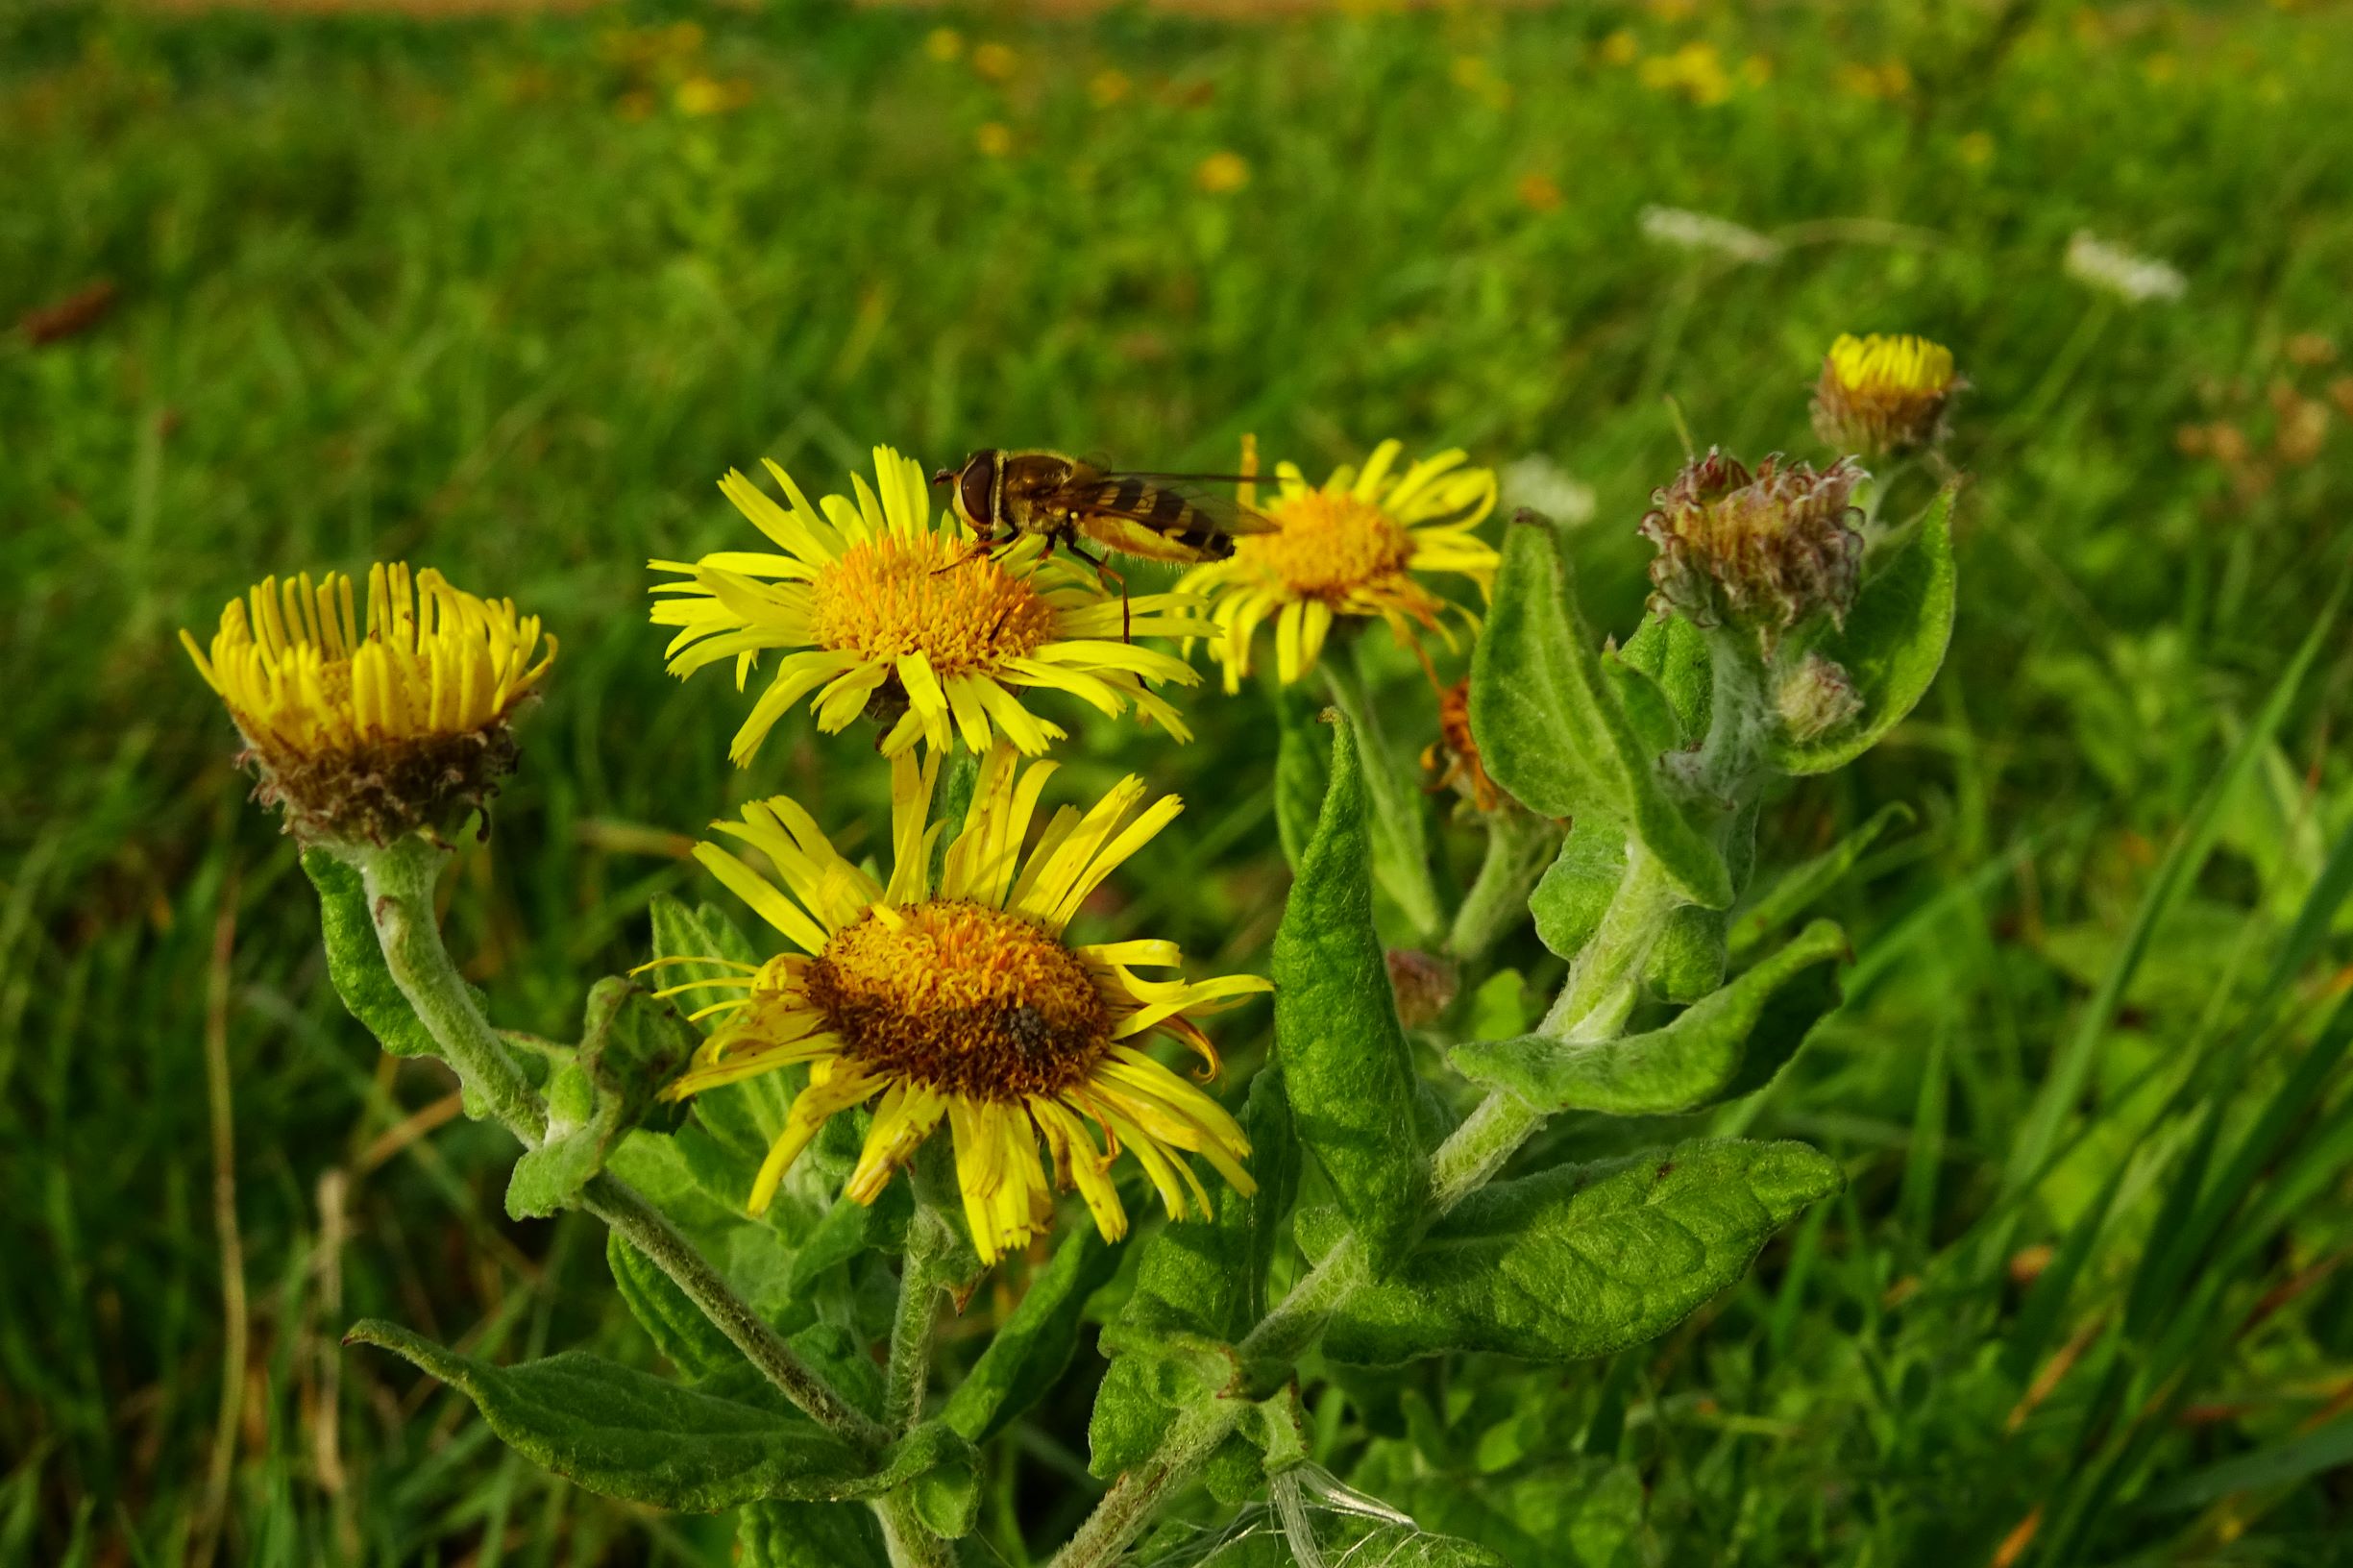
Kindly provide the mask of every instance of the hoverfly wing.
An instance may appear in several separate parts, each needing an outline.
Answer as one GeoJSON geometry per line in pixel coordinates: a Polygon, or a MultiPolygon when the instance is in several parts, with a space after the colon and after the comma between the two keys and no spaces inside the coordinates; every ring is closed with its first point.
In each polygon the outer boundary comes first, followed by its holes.
{"type": "Polygon", "coordinates": [[[1170,524],[1227,535],[1277,531],[1279,525],[1257,510],[1240,505],[1230,487],[1255,481],[1248,476],[1098,470],[1080,474],[1060,499],[1074,514],[1123,518],[1164,531],[1170,524]]]}

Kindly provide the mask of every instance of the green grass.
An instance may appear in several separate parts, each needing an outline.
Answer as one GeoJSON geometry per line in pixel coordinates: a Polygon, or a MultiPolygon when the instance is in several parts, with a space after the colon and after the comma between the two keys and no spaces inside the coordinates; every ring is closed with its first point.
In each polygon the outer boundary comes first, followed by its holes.
{"type": "MultiPolygon", "coordinates": [[[[2021,1563],[2321,1562],[2342,1557],[2353,1378],[2353,1124],[2330,973],[2345,961],[2346,641],[2322,622],[2344,569],[2353,390],[2311,456],[2277,436],[2353,368],[2353,124],[2341,111],[2353,25],[2341,7],[1867,8],[1403,13],[1232,28],[1121,12],[1082,27],[964,14],[961,60],[926,52],[941,15],[789,5],[711,12],[690,49],[652,12],[510,23],[153,19],[51,7],[0,17],[0,319],[112,279],[120,307],[68,341],[0,340],[0,1560],[179,1564],[202,1538],[226,1344],[204,1050],[208,986],[224,997],[251,1371],[231,1418],[221,1562],[726,1562],[727,1522],[648,1517],[570,1490],[506,1456],[453,1396],[336,1337],[371,1312],[501,1360],[577,1343],[651,1358],[610,1296],[591,1230],[499,1219],[506,1140],[462,1120],[385,1153],[375,1140],[448,1087],[425,1067],[387,1069],[326,987],[307,888],[229,763],[230,732],[172,641],[260,573],[407,556],[544,614],[565,649],[498,828],[454,879],[452,941],[514,1027],[563,1030],[587,982],[639,954],[650,896],[697,882],[655,840],[785,786],[842,821],[880,799],[881,769],[791,725],[747,775],[723,759],[740,704],[722,679],[674,686],[643,617],[644,562],[744,537],[714,479],[769,455],[829,486],[877,440],[944,462],[980,444],[1050,444],[1159,467],[1225,467],[1241,433],[1316,468],[1388,434],[1501,462],[1544,453],[1597,492],[1580,565],[1597,624],[1630,628],[1643,587],[1635,518],[1693,435],[1746,453],[1802,446],[1804,385],[1837,331],[1921,330],[1954,347],[1974,387],[1961,408],[1963,615],[1950,664],[1918,717],[1855,772],[1792,789],[1768,812],[1766,877],[1899,799],[1920,813],[1825,901],[1859,947],[1851,1005],[1771,1093],[1717,1119],[1829,1147],[1853,1181],[1698,1326],[1609,1367],[1536,1379],[1499,1364],[1365,1386],[1329,1413],[1326,1457],[1439,1529],[1485,1535],[1532,1565],[1586,1561],[1529,1510],[1617,1453],[1644,1478],[1646,1560],[1678,1563],[1983,1563],[2032,1516],[2021,1563]],[[2191,280],[2181,303],[2125,306],[2065,276],[2059,258],[2079,228],[2169,258],[2191,280]],[[1791,241],[1764,266],[1662,250],[1639,230],[1648,204],[1715,212],[1791,241]],[[1610,59],[1621,28],[1646,60],[1707,39],[1737,86],[1705,106],[1610,59]],[[2234,423],[2255,454],[2234,468],[2177,449],[2178,427],[2234,423]],[[694,118],[673,96],[687,76],[749,84],[748,108],[694,118]],[[1209,195],[1194,170],[1221,149],[1248,160],[1246,188],[1209,195]],[[1905,62],[1904,97],[1861,95],[1853,65],[1905,62]],[[1010,44],[1023,68],[1001,86],[971,69],[977,41],[1010,44]],[[322,1225],[322,1176],[348,1189],[343,1240],[322,1225]]],[[[1205,961],[1259,968],[1282,895],[1265,698],[1211,692],[1189,749],[1096,725],[1076,749],[1087,783],[1140,766],[1193,804],[1132,876],[1120,920],[1181,939],[1205,961]]],[[[1091,1365],[1084,1358],[993,1492],[986,1533],[1008,1556],[1070,1527],[1091,1365]]],[[[1385,713],[1400,748],[1428,738],[1430,699],[1400,660],[1385,713]]]]}

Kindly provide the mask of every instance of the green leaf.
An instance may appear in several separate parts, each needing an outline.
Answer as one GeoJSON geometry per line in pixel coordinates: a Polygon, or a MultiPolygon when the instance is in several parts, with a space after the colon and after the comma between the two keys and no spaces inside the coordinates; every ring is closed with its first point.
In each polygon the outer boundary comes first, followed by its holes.
{"type": "Polygon", "coordinates": [[[1367,645],[1359,641],[1353,674],[1338,657],[1328,659],[1322,667],[1337,711],[1354,730],[1363,790],[1368,805],[1373,876],[1423,942],[1435,942],[1445,925],[1431,870],[1426,799],[1414,772],[1394,753],[1383,732],[1381,708],[1369,698],[1371,672],[1363,654],[1367,645]]]}
{"type": "Polygon", "coordinates": [[[1229,1188],[1217,1190],[1215,1218],[1208,1224],[1168,1223],[1144,1241],[1130,1296],[1098,1342],[1114,1360],[1098,1391],[1090,1428],[1091,1471],[1106,1479],[1150,1455],[1182,1408],[1233,1394],[1247,1375],[1231,1347],[1266,1311],[1267,1276],[1279,1232],[1295,1195],[1300,1167],[1292,1115],[1281,1071],[1271,1064],[1255,1078],[1241,1120],[1252,1146],[1251,1167],[1259,1191],[1249,1198],[1229,1188]]]}
{"type": "Polygon", "coordinates": [[[1828,850],[1791,869],[1734,920],[1729,935],[1730,952],[1744,954],[1844,879],[1867,850],[1890,826],[1914,821],[1914,812],[1903,802],[1891,802],[1828,850]]]}
{"type": "Polygon", "coordinates": [[[658,1351],[688,1376],[699,1379],[725,1373],[745,1364],[741,1352],[652,1261],[627,1242],[618,1232],[607,1233],[607,1263],[624,1302],[651,1337],[658,1351]]]}
{"type": "Polygon", "coordinates": [[[1019,1304],[996,1329],[983,1354],[950,1396],[941,1415],[945,1424],[978,1445],[986,1442],[1041,1400],[1066,1369],[1079,1338],[1085,1303],[1115,1272],[1120,1254],[1089,1225],[1067,1230],[1047,1265],[1034,1273],[1019,1304]]]}
{"type": "Polygon", "coordinates": [[[376,1036],[385,1052],[396,1057],[430,1056],[438,1049],[387,969],[358,869],[326,849],[304,850],[301,863],[320,897],[322,932],[331,980],[348,1011],[376,1036]]]}
{"type": "MultiPolygon", "coordinates": [[[[1476,1191],[1447,1215],[1393,1275],[1358,1291],[1335,1313],[1322,1347],[1336,1360],[1385,1365],[1453,1351],[1487,1351],[1552,1362],[1607,1355],[1656,1338],[1742,1276],[1770,1235],[1809,1204],[1840,1189],[1844,1180],[1836,1163],[1796,1142],[1696,1142],[1609,1164],[1564,1167],[1476,1191]]],[[[1328,1210],[1307,1210],[1298,1218],[1300,1244],[1311,1257],[1321,1257],[1342,1233],[1337,1216],[1328,1210]]]]}
{"type": "Polygon", "coordinates": [[[870,1251],[895,1252],[903,1247],[914,1203],[909,1183],[895,1180],[888,1184],[871,1204],[863,1204],[846,1194],[840,1195],[795,1253],[788,1287],[797,1295],[814,1291],[821,1275],[870,1251]]]}
{"type": "Polygon", "coordinates": [[[397,1326],[372,1318],[354,1325],[345,1341],[376,1345],[399,1354],[471,1398],[494,1433],[524,1456],[599,1494],[677,1510],[713,1512],[761,1499],[839,1500],[877,1495],[943,1463],[968,1462],[969,1447],[937,1423],[917,1429],[873,1464],[797,1412],[687,1388],[577,1351],[504,1369],[460,1355],[397,1326]]]}
{"type": "Polygon", "coordinates": [[[1648,615],[1636,632],[1616,653],[1625,664],[1651,676],[1660,687],[1677,716],[1679,732],[1678,744],[1688,747],[1703,740],[1710,726],[1713,696],[1713,659],[1705,633],[1679,615],[1648,615]]]}
{"type": "Polygon", "coordinates": [[[1279,728],[1274,788],[1278,835],[1287,864],[1295,870],[1312,835],[1326,787],[1328,744],[1321,726],[1322,708],[1293,688],[1279,688],[1275,697],[1279,728]]]}
{"type": "MultiPolygon", "coordinates": [[[[722,959],[746,963],[759,962],[741,935],[721,911],[711,906],[692,911],[676,897],[664,894],[655,895],[650,905],[653,956],[658,960],[722,959]]],[[[705,979],[741,978],[742,971],[723,963],[668,962],[650,972],[659,988],[668,989],[705,979]]],[[[743,995],[739,988],[708,986],[679,992],[674,999],[682,1012],[690,1014],[716,1002],[734,999],[743,995]]],[[[706,1035],[716,1026],[717,1018],[702,1020],[697,1027],[706,1035]]]]}
{"type": "Polygon", "coordinates": [[[545,1216],[569,1204],[582,1186],[601,1169],[613,1148],[650,1105],[658,1088],[684,1067],[696,1045],[695,1032],[675,1009],[632,980],[609,976],[591,989],[580,1045],[550,1086],[548,1138],[517,1161],[505,1195],[510,1217],[545,1216]]]}
{"type": "Polygon", "coordinates": [[[1948,486],[1910,533],[1864,583],[1842,629],[1833,629],[1812,644],[1812,649],[1845,669],[1862,704],[1858,720],[1804,743],[1777,733],[1770,747],[1771,761],[1783,772],[1798,775],[1821,773],[1845,766],[1867,751],[1913,710],[1941,667],[1954,622],[1957,577],[1950,529],[1950,515],[1956,490],[1948,486]]]}
{"type": "MultiPolygon", "coordinates": [[[[1624,832],[1606,821],[1588,819],[1576,823],[1569,840],[1531,894],[1530,907],[1540,940],[1559,957],[1574,959],[1592,938],[1627,872],[1624,832]]],[[[1672,912],[1643,968],[1643,984],[1658,998],[1674,1002],[1695,1001],[1721,983],[1727,963],[1726,912],[1686,903],[1672,912]]]]}
{"type": "Polygon", "coordinates": [[[1783,948],[1656,1030],[1611,1041],[1571,1042],[1537,1035],[1458,1045],[1448,1054],[1451,1065],[1476,1083],[1505,1090],[1537,1109],[1592,1111],[1621,1116],[1679,1114],[1759,1089],[1793,1056],[1812,1028],[1840,1002],[1837,970],[1851,957],[1843,930],[1827,920],[1814,922],[1783,948]]]}
{"type": "Polygon", "coordinates": [[[1629,716],[1603,667],[1574,600],[1569,570],[1556,530],[1539,523],[1518,522],[1508,529],[1489,622],[1474,651],[1471,695],[1472,725],[1489,773],[1534,812],[1556,818],[1605,817],[1646,845],[1684,899],[1713,910],[1728,906],[1733,894],[1729,872],[1709,839],[1670,796],[1657,767],[1658,749],[1646,742],[1640,728],[1657,726],[1666,704],[1663,691],[1641,726],[1629,716]]]}
{"type": "Polygon", "coordinates": [[[888,1554],[878,1520],[868,1506],[854,1503],[814,1503],[769,1500],[747,1505],[738,1515],[736,1568],[890,1568],[888,1554]]]}
{"type": "Polygon", "coordinates": [[[1394,1260],[1419,1220],[1428,1191],[1428,1161],[1414,1131],[1415,1074],[1386,972],[1385,951],[1373,926],[1364,787],[1353,727],[1343,720],[1335,729],[1332,776],[1314,835],[1303,856],[1274,944],[1277,1053],[1298,1140],[1321,1164],[1344,1211],[1368,1247],[1376,1272],[1394,1260]]]}

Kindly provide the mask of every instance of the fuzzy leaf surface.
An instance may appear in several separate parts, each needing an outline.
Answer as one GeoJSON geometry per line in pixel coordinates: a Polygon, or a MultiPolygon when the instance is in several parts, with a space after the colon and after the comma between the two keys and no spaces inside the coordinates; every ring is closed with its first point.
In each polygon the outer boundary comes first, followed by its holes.
{"type": "Polygon", "coordinates": [[[1067,1366],[1079,1339],[1084,1303],[1116,1271],[1119,1252],[1090,1226],[1074,1226],[1065,1234],[1048,1264],[1032,1275],[1022,1300],[993,1335],[985,1351],[949,1398],[941,1415],[945,1424],[975,1443],[985,1442],[1036,1404],[1046,1393],[1067,1366]]]}
{"type": "Polygon", "coordinates": [[[1170,1222],[1144,1242],[1132,1293],[1099,1341],[1114,1360],[1098,1391],[1090,1428],[1091,1470],[1106,1479],[1151,1454],[1181,1409],[1199,1401],[1228,1396],[1246,1374],[1230,1347],[1265,1313],[1268,1270],[1280,1228],[1293,1202],[1301,1168],[1292,1113],[1279,1066],[1270,1065],[1255,1078],[1240,1121],[1252,1146],[1251,1168],[1260,1189],[1248,1198],[1227,1187],[1217,1189],[1215,1217],[1208,1223],[1170,1222]]]}
{"type": "Polygon", "coordinates": [[[1416,1076],[1387,975],[1385,951],[1373,924],[1366,792],[1354,729],[1344,721],[1335,728],[1332,776],[1314,835],[1303,856],[1273,947],[1277,1055],[1298,1143],[1315,1158],[1369,1252],[1376,1273],[1393,1261],[1418,1221],[1428,1195],[1428,1164],[1414,1125],[1416,1076]]]}
{"type": "Polygon", "coordinates": [[[1785,947],[1693,1005],[1663,1028],[1617,1041],[1574,1043],[1540,1035],[1458,1045],[1448,1055],[1453,1066],[1476,1083],[1505,1090],[1536,1108],[1555,1112],[1576,1110],[1624,1116],[1669,1115],[1691,1111],[1762,1088],[1797,1051],[1813,1027],[1840,1003],[1838,970],[1850,956],[1846,936],[1835,922],[1814,921],[1785,947]]]}
{"type": "Polygon", "coordinates": [[[1666,696],[1647,675],[1628,667],[1627,679],[1648,685],[1643,723],[1629,716],[1575,602],[1571,575],[1556,529],[1523,521],[1508,528],[1488,624],[1473,653],[1471,723],[1489,774],[1531,809],[1554,818],[1605,817],[1649,848],[1683,898],[1706,908],[1724,909],[1734,896],[1729,872],[1710,841],[1670,796],[1657,769],[1658,750],[1644,738],[1643,728],[1657,731],[1671,708],[1666,696]]]}
{"type": "Polygon", "coordinates": [[[746,1506],[738,1515],[736,1568],[889,1568],[889,1559],[879,1522],[870,1507],[857,1503],[819,1503],[767,1500],[746,1506]]]}
{"type": "MultiPolygon", "coordinates": [[[[1806,1145],[1794,1142],[1703,1141],[1606,1164],[1564,1167],[1476,1191],[1439,1223],[1399,1269],[1350,1298],[1331,1321],[1322,1348],[1335,1360],[1385,1365],[1455,1351],[1485,1351],[1547,1361],[1570,1361],[1606,1355],[1657,1338],[1741,1277],[1772,1233],[1811,1203],[1837,1191],[1844,1183],[1839,1165],[1806,1145]]],[[[1311,1209],[1299,1215],[1300,1243],[1311,1257],[1320,1257],[1339,1237],[1336,1214],[1311,1209]]]]}
{"type": "Polygon", "coordinates": [[[327,850],[304,850],[300,862],[320,897],[322,934],[331,980],[348,1011],[374,1034],[387,1054],[397,1057],[434,1055],[438,1048],[398,987],[385,964],[358,870],[327,850]]]}
{"type": "Polygon", "coordinates": [[[1828,632],[1813,647],[1846,670],[1862,703],[1858,720],[1809,742],[1777,735],[1770,750],[1774,764],[1788,774],[1802,775],[1832,772],[1865,753],[1912,711],[1933,679],[1944,659],[1955,618],[1957,574],[1949,524],[1955,491],[1948,486],[1895,551],[1864,583],[1843,628],[1828,632]]]}
{"type": "Polygon", "coordinates": [[[497,1435],[527,1458],[601,1495],[684,1511],[716,1511],[762,1499],[836,1500],[872,1496],[942,1464],[968,1458],[968,1446],[937,1424],[917,1429],[874,1464],[797,1413],[685,1387],[578,1351],[511,1367],[499,1367],[457,1354],[394,1324],[366,1319],[353,1327],[346,1339],[392,1350],[469,1396],[497,1435]]]}
{"type": "Polygon", "coordinates": [[[656,1090],[684,1067],[698,1041],[694,1030],[667,1000],[657,999],[634,980],[607,976],[591,990],[580,1043],[571,1060],[558,1068],[548,1097],[550,1118],[546,1141],[518,1159],[505,1195],[509,1217],[545,1216],[567,1205],[602,1167],[613,1149],[653,1101],[656,1090]]]}

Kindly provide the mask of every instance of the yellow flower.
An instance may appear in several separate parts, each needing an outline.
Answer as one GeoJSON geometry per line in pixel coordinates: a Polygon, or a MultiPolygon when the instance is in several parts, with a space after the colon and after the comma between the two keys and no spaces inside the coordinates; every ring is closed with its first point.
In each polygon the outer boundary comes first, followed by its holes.
{"type": "Polygon", "coordinates": [[[653,623],[681,628],[667,649],[670,673],[682,677],[708,665],[732,659],[741,690],[763,650],[789,649],[732,743],[731,757],[746,765],[778,719],[806,697],[821,732],[837,733],[865,712],[888,724],[879,748],[893,756],[922,740],[935,749],[962,742],[978,753],[1000,732],[1033,755],[1066,731],[1027,711],[1015,689],[1043,688],[1070,694],[1111,717],[1132,708],[1183,742],[1190,737],[1174,707],[1150,688],[1159,683],[1193,684],[1199,674],[1173,654],[1137,646],[1125,637],[1190,637],[1213,630],[1189,594],[1107,596],[1091,574],[1059,559],[1042,559],[1047,542],[1035,536],[985,554],[944,509],[934,524],[924,470],[888,447],[877,447],[874,484],[853,476],[854,501],[831,494],[815,506],[780,465],[768,465],[791,505],[779,505],[738,471],[722,480],[722,491],[783,553],[722,551],[693,563],[656,560],[650,565],[683,576],[654,586],[653,623]]]}
{"type": "Polygon", "coordinates": [[[1277,468],[1278,495],[1258,508],[1278,527],[1274,531],[1239,536],[1232,558],[1194,569],[1178,585],[1210,596],[1223,638],[1216,649],[1231,692],[1250,670],[1251,645],[1261,624],[1274,618],[1278,679],[1288,685],[1311,673],[1336,616],[1382,616],[1401,641],[1412,642],[1414,625],[1445,633],[1440,617],[1451,604],[1416,581],[1416,573],[1450,572],[1469,576],[1485,594],[1500,556],[1472,531],[1492,510],[1498,490],[1492,470],[1465,467],[1461,451],[1447,451],[1392,473],[1401,444],[1391,439],[1378,446],[1360,471],[1343,465],[1320,487],[1311,487],[1293,464],[1277,468]]]}
{"type": "Polygon", "coordinates": [[[556,654],[551,635],[542,657],[540,620],[519,617],[511,600],[487,601],[453,588],[437,572],[379,563],[370,569],[365,623],[358,618],[353,581],[343,574],[265,580],[225,607],[208,654],[184,629],[180,636],[198,671],[230,710],[260,772],[262,798],[284,805],[301,837],[384,841],[420,826],[446,826],[460,810],[478,806],[515,759],[506,722],[540,687],[556,654]]]}
{"type": "Polygon", "coordinates": [[[924,48],[929,58],[938,62],[951,62],[962,55],[964,44],[963,37],[956,29],[939,26],[926,35],[924,48]]]}
{"type": "Polygon", "coordinates": [[[989,121],[980,126],[975,135],[975,145],[983,155],[994,159],[1003,159],[1011,156],[1015,149],[1015,137],[1011,129],[1002,122],[989,121]]]}
{"type": "Polygon", "coordinates": [[[1918,335],[1872,335],[1863,338],[1842,333],[1826,355],[1811,409],[1816,432],[1828,446],[1873,457],[1934,444],[1940,437],[1949,398],[1962,386],[1950,351],[1918,335]]]}
{"type": "Polygon", "coordinates": [[[1000,42],[987,41],[974,48],[971,58],[974,71],[987,80],[999,83],[1009,81],[1017,73],[1020,64],[1019,58],[1014,50],[1000,42]]]}
{"type": "Polygon", "coordinates": [[[1194,181],[1198,188],[1209,194],[1226,194],[1247,187],[1251,178],[1250,164],[1241,156],[1229,150],[1221,150],[1206,156],[1195,168],[1194,181]]]}
{"type": "Polygon", "coordinates": [[[963,1202],[976,1250],[991,1262],[1051,1225],[1053,1187],[1076,1188],[1107,1239],[1123,1237],[1128,1221],[1110,1170],[1119,1151],[1133,1152],[1172,1218],[1211,1214],[1210,1195],[1184,1156],[1197,1152],[1239,1192],[1253,1192],[1243,1132],[1216,1102],[1140,1048],[1155,1032],[1178,1039],[1216,1069],[1215,1052],[1193,1019],[1271,985],[1247,974],[1201,981],[1139,979],[1135,968],[1176,968],[1182,958],[1174,943],[1147,939],[1072,947],[1064,931],[1094,888],[1179,814],[1181,801],[1166,796],[1140,810],[1146,788],[1131,775],[1086,812],[1061,807],[1026,858],[1020,851],[1053,763],[1021,765],[1002,744],[983,757],[967,817],[931,881],[937,825],[927,825],[940,758],[900,754],[893,766],[893,870],[886,885],[842,857],[807,812],[786,796],[745,807],[742,821],[714,824],[773,865],[773,881],[716,844],[699,845],[697,858],[784,937],[792,948],[730,983],[747,993],[697,1013],[730,1015],[664,1094],[672,1100],[797,1064],[810,1069],[746,1200],[752,1213],[765,1212],[789,1166],[832,1115],[879,1096],[862,1154],[844,1190],[869,1204],[943,1119],[950,1126],[963,1202]]]}

